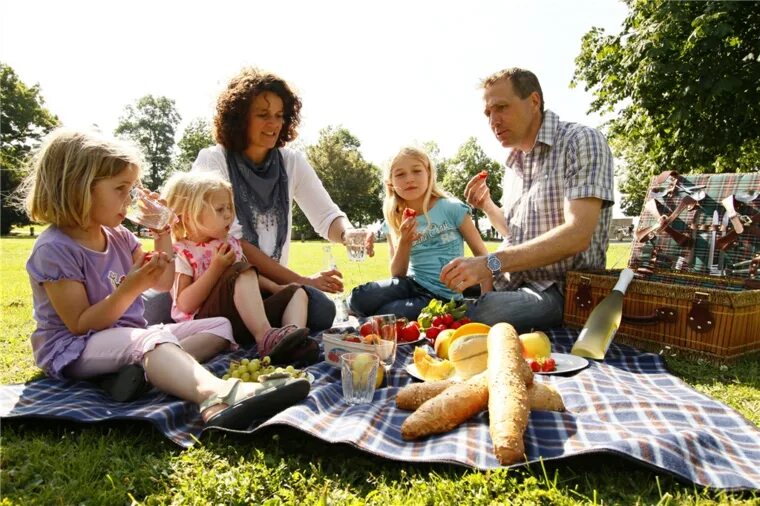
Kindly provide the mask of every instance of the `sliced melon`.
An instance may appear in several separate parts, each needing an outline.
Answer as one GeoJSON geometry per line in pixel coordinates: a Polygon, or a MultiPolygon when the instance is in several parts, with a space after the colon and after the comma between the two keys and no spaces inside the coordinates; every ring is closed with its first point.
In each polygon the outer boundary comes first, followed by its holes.
{"type": "Polygon", "coordinates": [[[425,381],[435,381],[449,378],[454,372],[454,366],[450,361],[437,359],[431,356],[421,347],[417,347],[414,352],[413,359],[418,372],[425,381]]]}

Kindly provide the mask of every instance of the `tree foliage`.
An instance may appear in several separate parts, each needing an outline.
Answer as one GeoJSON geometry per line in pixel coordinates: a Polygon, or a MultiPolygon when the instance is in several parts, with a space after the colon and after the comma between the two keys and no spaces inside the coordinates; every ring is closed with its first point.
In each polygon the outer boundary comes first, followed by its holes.
{"type": "Polygon", "coordinates": [[[147,95],[137,100],[134,105],[128,105],[115,130],[115,134],[128,137],[140,146],[146,159],[147,170],[143,177],[143,184],[150,189],[157,189],[162,185],[171,169],[175,143],[175,132],[181,118],[176,109],[174,100],[159,96],[147,95]]]}
{"type": "MultiPolygon", "coordinates": [[[[359,150],[360,141],[345,128],[328,126],[320,131],[317,143],[306,148],[306,155],[309,162],[315,170],[332,199],[348,216],[352,223],[360,226],[369,224],[381,218],[381,177],[379,168],[364,159],[359,150]]],[[[313,229],[299,208],[295,205],[293,215],[293,235],[311,238],[315,236],[313,229]]]]}
{"type": "Polygon", "coordinates": [[[4,235],[9,233],[12,225],[27,222],[26,216],[14,205],[12,195],[25,175],[27,159],[30,152],[40,141],[42,137],[58,124],[58,118],[45,108],[39,84],[28,86],[21,80],[10,66],[0,63],[0,203],[1,207],[0,224],[0,232],[4,235]]]}
{"type": "Polygon", "coordinates": [[[175,162],[175,168],[178,170],[189,170],[201,149],[214,145],[214,141],[211,128],[209,121],[203,118],[196,118],[189,123],[184,130],[181,138],[178,143],[179,152],[175,162]]]}
{"type": "MultiPolygon", "coordinates": [[[[498,203],[501,199],[502,193],[501,185],[504,169],[499,163],[488,157],[478,143],[476,137],[470,137],[459,149],[453,158],[446,160],[447,169],[442,185],[445,190],[463,200],[465,187],[472,177],[484,170],[488,171],[487,183],[493,200],[498,203]]],[[[479,218],[485,215],[482,211],[474,209],[473,217],[477,226],[479,218]]]]}
{"type": "Polygon", "coordinates": [[[624,158],[626,167],[620,190],[624,193],[623,208],[629,215],[640,213],[647,184],[652,176],[668,169],[683,172],[746,172],[756,170],[760,162],[760,12],[756,2],[680,2],[657,0],[625,0],[630,9],[620,34],[610,35],[595,27],[583,37],[572,85],[582,82],[595,95],[590,110],[615,115],[607,124],[608,135],[615,154],[624,158]]]}

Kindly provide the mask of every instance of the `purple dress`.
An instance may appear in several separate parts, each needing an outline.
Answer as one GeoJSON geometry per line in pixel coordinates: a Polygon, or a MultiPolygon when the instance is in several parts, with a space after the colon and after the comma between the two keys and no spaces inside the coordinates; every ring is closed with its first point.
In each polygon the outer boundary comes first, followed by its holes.
{"type": "MultiPolygon", "coordinates": [[[[90,305],[104,299],[117,288],[133,265],[132,254],[140,245],[135,235],[122,226],[115,228],[101,227],[106,236],[107,246],[104,252],[93,251],[79,244],[55,226],[51,226],[37,238],[26,266],[32,288],[33,302],[33,315],[38,325],[31,337],[33,351],[36,363],[51,377],[63,378],[62,370],[81,355],[90,336],[98,331],[91,330],[81,336],[71,333],[54,309],[42,284],[47,281],[68,280],[83,282],[90,305]]],[[[147,323],[143,316],[143,301],[138,296],[125,312],[111,327],[146,328],[147,323]]]]}

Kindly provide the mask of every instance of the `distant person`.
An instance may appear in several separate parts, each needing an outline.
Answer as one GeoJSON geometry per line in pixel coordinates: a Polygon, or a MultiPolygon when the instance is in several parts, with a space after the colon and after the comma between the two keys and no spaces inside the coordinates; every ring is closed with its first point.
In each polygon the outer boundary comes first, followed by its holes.
{"type": "Polygon", "coordinates": [[[511,323],[520,331],[558,326],[562,323],[564,279],[567,270],[603,269],[605,265],[613,200],[613,158],[604,136],[594,129],[577,124],[560,121],[556,113],[544,109],[544,99],[538,79],[532,72],[516,67],[495,73],[484,80],[484,111],[494,134],[504,148],[509,148],[502,186],[503,190],[502,207],[493,202],[484,179],[473,177],[466,186],[465,197],[470,205],[483,210],[504,239],[500,250],[490,255],[455,259],[442,270],[440,280],[449,287],[456,290],[493,278],[495,291],[481,296],[467,311],[472,319],[490,324],[503,321],[511,323]]]}
{"type": "Polygon", "coordinates": [[[303,358],[302,347],[313,344],[314,353],[318,354],[316,343],[308,339],[308,330],[305,326],[307,316],[308,300],[306,293],[299,285],[281,286],[257,274],[256,269],[245,261],[240,242],[227,234],[236,215],[230,183],[215,174],[178,172],[171,177],[164,187],[163,195],[167,203],[181,219],[171,227],[176,255],[174,284],[171,291],[173,302],[171,316],[177,322],[222,315],[230,320],[237,344],[245,345],[256,344],[260,356],[269,356],[273,364],[298,361],[303,358]],[[261,290],[274,294],[262,301],[261,290]],[[275,322],[276,327],[270,326],[270,319],[275,322]]]}
{"type": "MultiPolygon", "coordinates": [[[[192,171],[214,171],[231,182],[237,211],[230,234],[242,240],[243,253],[262,275],[280,284],[296,283],[304,285],[309,297],[309,312],[307,326],[313,330],[322,330],[331,326],[335,315],[335,305],[323,292],[336,293],[343,291],[341,273],[334,269],[307,276],[303,276],[287,268],[292,230],[292,202],[296,202],[318,234],[333,242],[343,242],[345,231],[352,227],[346,216],[331,199],[313,168],[301,153],[284,146],[296,138],[300,120],[301,100],[284,80],[276,75],[253,68],[244,68],[228,85],[218,98],[214,127],[218,145],[201,151],[192,167],[192,171]]],[[[373,238],[370,234],[367,238],[368,253],[372,256],[373,238]]]]}
{"type": "MultiPolygon", "coordinates": [[[[360,316],[379,314],[394,314],[415,320],[423,308],[434,298],[446,301],[452,298],[462,300],[462,293],[447,288],[439,279],[441,269],[451,260],[464,254],[464,240],[476,255],[487,255],[487,249],[472,219],[468,206],[440,190],[436,184],[436,171],[427,154],[417,148],[403,148],[395,157],[384,173],[386,193],[383,209],[387,229],[391,261],[390,268],[392,279],[367,283],[353,289],[349,302],[350,311],[360,316]]],[[[491,278],[482,280],[481,289],[484,293],[492,288],[491,278]]]]}
{"type": "Polygon", "coordinates": [[[37,154],[24,188],[28,215],[32,220],[51,224],[36,241],[26,265],[31,285],[37,326],[31,338],[36,364],[50,376],[56,378],[87,379],[110,373],[117,373],[109,391],[116,400],[128,400],[145,377],[159,390],[198,404],[203,420],[210,425],[238,429],[247,427],[254,418],[270,415],[304,398],[309,390],[309,381],[297,380],[275,385],[242,382],[238,379],[221,380],[200,364],[225,350],[237,348],[229,321],[224,318],[211,318],[161,326],[146,327],[140,294],[148,288],[170,289],[173,277],[172,245],[169,230],[154,230],[155,252],[149,260],[136,236],[121,225],[131,200],[130,192],[140,178],[140,154],[123,144],[90,134],[57,130],[48,136],[37,154]]]}

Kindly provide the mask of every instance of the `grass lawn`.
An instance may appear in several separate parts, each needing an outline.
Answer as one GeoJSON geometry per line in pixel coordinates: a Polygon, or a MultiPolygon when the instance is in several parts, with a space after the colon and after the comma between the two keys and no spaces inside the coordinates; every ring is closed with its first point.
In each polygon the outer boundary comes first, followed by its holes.
{"type": "MultiPolygon", "coordinates": [[[[214,434],[184,452],[147,425],[122,423],[88,426],[51,421],[5,421],[2,425],[2,474],[0,478],[0,504],[249,504],[406,504],[760,504],[760,496],[707,492],[614,457],[590,456],[527,470],[480,472],[447,465],[411,465],[383,460],[343,445],[330,445],[291,429],[282,428],[243,438],[214,434]]],[[[0,239],[1,327],[5,330],[0,345],[0,382],[24,382],[40,375],[33,363],[28,337],[33,329],[30,291],[24,265],[34,240],[28,238],[12,237],[0,239]]],[[[668,367],[685,382],[736,409],[755,424],[760,424],[760,359],[746,360],[724,369],[667,356],[668,367]]],[[[349,263],[343,248],[334,246],[332,251],[349,287],[364,281],[387,277],[387,246],[379,243],[376,257],[360,265],[349,263]]],[[[293,242],[291,266],[302,273],[315,272],[324,266],[323,242],[293,242]]],[[[625,266],[629,247],[626,243],[611,245],[607,265],[625,266]]]]}

